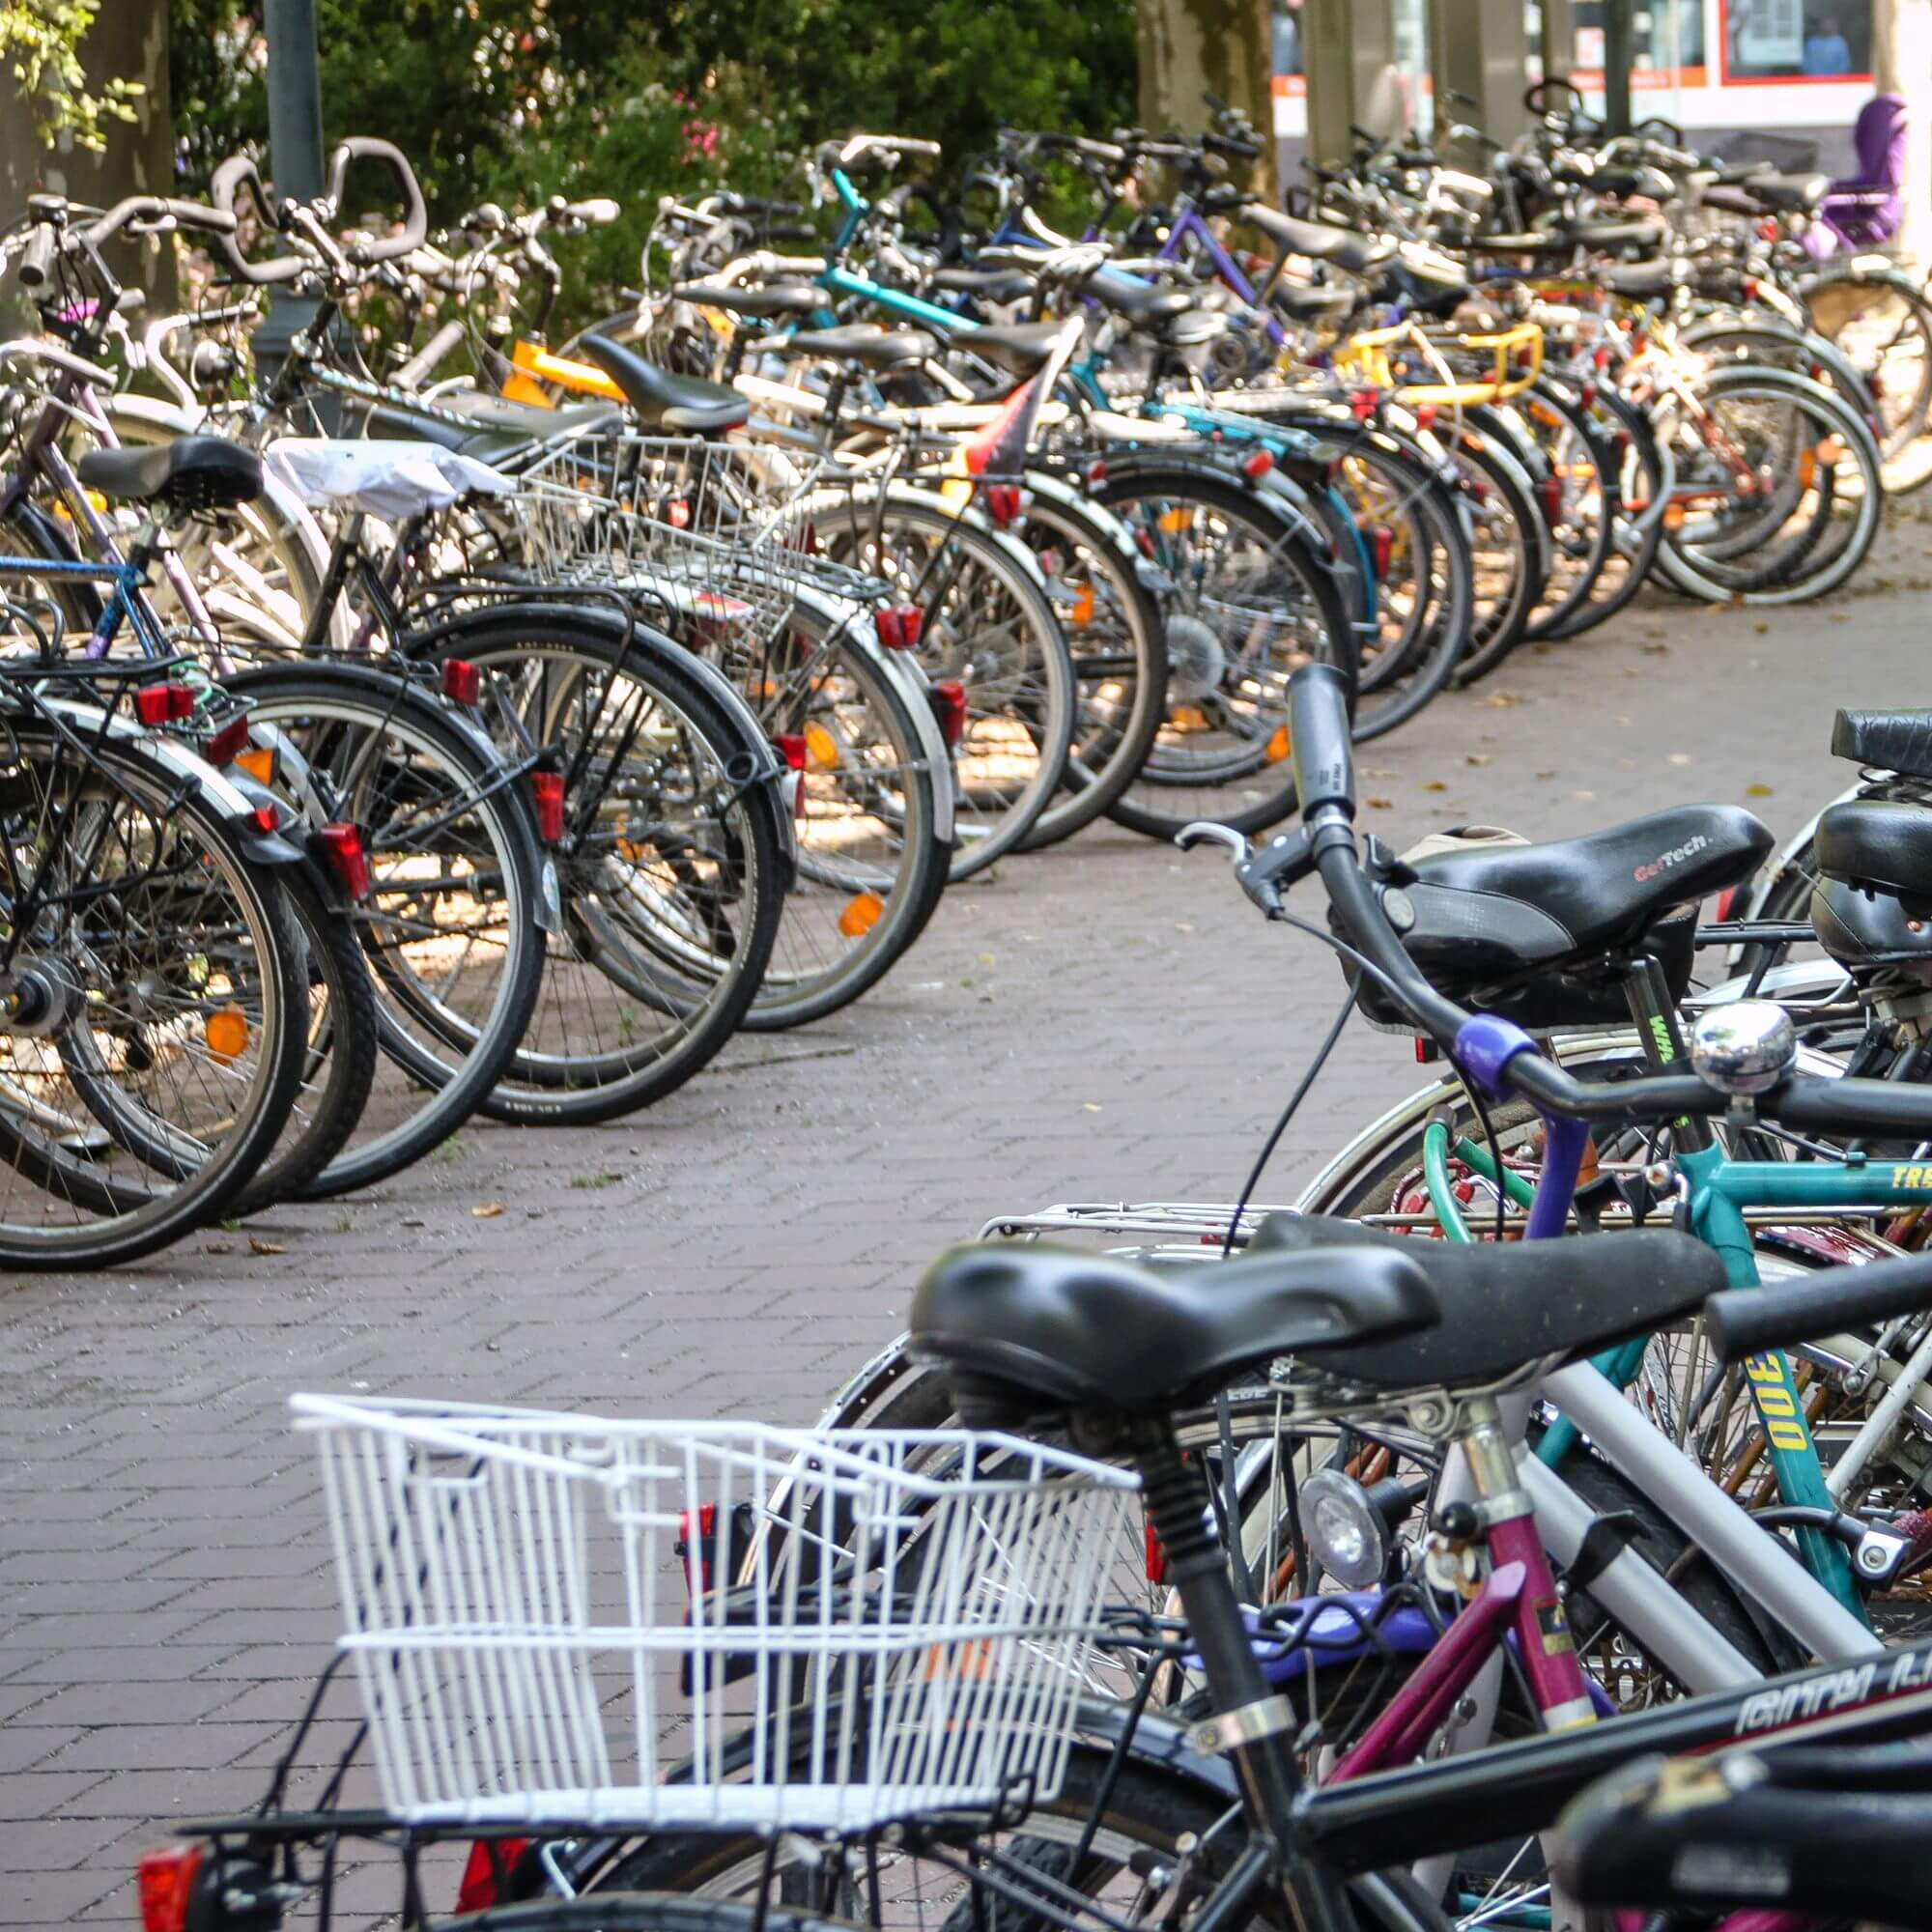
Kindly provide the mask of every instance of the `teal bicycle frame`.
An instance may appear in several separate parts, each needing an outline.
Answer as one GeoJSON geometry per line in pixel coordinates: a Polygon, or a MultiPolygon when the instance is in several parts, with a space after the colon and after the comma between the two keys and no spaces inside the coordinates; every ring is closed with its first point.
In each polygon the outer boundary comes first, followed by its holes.
{"type": "MultiPolygon", "coordinates": [[[[1686,1182],[1689,1231],[1719,1253],[1732,1288],[1760,1286],[1754,1244],[1745,1216],[1747,1209],[1907,1208],[1932,1206],[1932,1162],[1852,1156],[1833,1162],[1738,1161],[1716,1147],[1679,1151],[1674,1160],[1686,1182]]],[[[1785,1352],[1778,1350],[1752,1357],[1744,1364],[1781,1499],[1789,1505],[1834,1509],[1785,1352]]],[[[1848,1608],[1864,1615],[1844,1544],[1815,1527],[1800,1525],[1795,1534],[1808,1568],[1848,1608]]],[[[1441,1220],[1448,1238],[1472,1239],[1449,1188],[1447,1131],[1437,1122],[1424,1136],[1424,1171],[1433,1202],[1451,1208],[1441,1220]]],[[[1640,1372],[1649,1338],[1638,1338],[1594,1358],[1593,1365],[1621,1390],[1629,1387],[1640,1372]]],[[[1535,1453],[1547,1465],[1556,1467],[1577,1439],[1577,1427],[1560,1416],[1545,1434],[1535,1453]]],[[[1454,1157],[1495,1185],[1495,1169],[1488,1150],[1459,1139],[1454,1157]]],[[[1516,1205],[1527,1207],[1530,1183],[1506,1172],[1502,1183],[1516,1205]]]]}

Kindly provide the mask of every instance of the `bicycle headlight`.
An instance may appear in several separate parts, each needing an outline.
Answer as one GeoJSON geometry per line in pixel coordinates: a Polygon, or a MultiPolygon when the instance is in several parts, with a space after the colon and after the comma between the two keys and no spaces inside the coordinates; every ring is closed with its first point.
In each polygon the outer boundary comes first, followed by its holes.
{"type": "Polygon", "coordinates": [[[1307,1478],[1300,1486],[1299,1500],[1302,1528],[1311,1555],[1322,1570],[1348,1588],[1369,1588],[1382,1577],[1388,1556],[1388,1530],[1361,1484],[1339,1470],[1322,1470],[1307,1478]]]}

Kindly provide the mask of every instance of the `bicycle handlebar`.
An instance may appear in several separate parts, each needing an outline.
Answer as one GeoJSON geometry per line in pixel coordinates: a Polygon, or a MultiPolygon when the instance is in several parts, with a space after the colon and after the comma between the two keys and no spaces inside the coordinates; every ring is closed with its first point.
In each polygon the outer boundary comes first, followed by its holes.
{"type": "Polygon", "coordinates": [[[50,226],[37,225],[28,236],[17,264],[16,273],[23,288],[34,291],[43,288],[51,278],[59,248],[59,237],[50,226]]]}
{"type": "MultiPolygon", "coordinates": [[[[269,191],[252,157],[244,154],[232,156],[217,166],[211,184],[211,197],[216,209],[235,219],[239,203],[245,193],[264,223],[279,231],[283,226],[283,203],[269,191]]],[[[222,252],[231,270],[243,281],[256,286],[268,286],[295,280],[310,270],[311,264],[301,255],[277,256],[252,263],[242,254],[235,229],[222,237],[222,252]]]]}
{"type": "Polygon", "coordinates": [[[428,214],[421,187],[406,156],[391,143],[377,137],[351,137],[339,143],[331,156],[327,192],[332,213],[340,211],[349,171],[357,161],[373,161],[384,167],[402,187],[405,209],[402,233],[382,240],[360,242],[345,251],[350,261],[357,266],[373,266],[408,254],[427,240],[428,214]]]}
{"type": "Polygon", "coordinates": [[[1714,1295],[1705,1302],[1706,1332],[1717,1351],[1725,1360],[1735,1360],[1786,1345],[1874,1322],[1919,1314],[1932,1308],[1932,1253],[1824,1270],[1809,1276],[1714,1295]]]}
{"type": "MultiPolygon", "coordinates": [[[[1281,836],[1237,863],[1237,874],[1251,898],[1272,916],[1279,913],[1281,888],[1312,873],[1321,876],[1341,936],[1369,962],[1424,1031],[1460,1058],[1473,1016],[1432,985],[1403,946],[1397,927],[1413,918],[1398,886],[1378,883],[1364,867],[1356,846],[1354,776],[1347,677],[1337,667],[1316,664],[1297,669],[1290,684],[1292,757],[1303,824],[1300,834],[1281,836]]],[[[1540,1109],[1588,1122],[1624,1122],[1725,1115],[1734,1097],[1689,1072],[1615,1083],[1585,1083],[1540,1055],[1519,1050],[1506,1060],[1508,1088],[1540,1109]]],[[[1760,1114],[1800,1129],[1848,1139],[1862,1135],[1932,1139],[1932,1090],[1895,1082],[1792,1074],[1755,1100],[1760,1114]]],[[[1182,843],[1216,836],[1246,853],[1246,841],[1224,828],[1190,828],[1182,843]]]]}

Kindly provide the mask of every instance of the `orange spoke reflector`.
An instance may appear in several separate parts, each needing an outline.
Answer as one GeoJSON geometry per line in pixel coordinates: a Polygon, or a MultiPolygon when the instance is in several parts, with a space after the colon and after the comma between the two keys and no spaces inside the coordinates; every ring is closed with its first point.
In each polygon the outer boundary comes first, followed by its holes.
{"type": "Polygon", "coordinates": [[[1095,607],[1095,596],[1092,584],[1083,584],[1076,595],[1071,613],[1071,622],[1078,627],[1091,624],[1094,618],[1095,607]]]}
{"type": "Polygon", "coordinates": [[[1847,447],[1843,440],[1835,436],[1828,436],[1816,445],[1815,453],[1817,462],[1829,466],[1833,466],[1843,463],[1847,457],[1847,447]]]}
{"type": "Polygon", "coordinates": [[[252,747],[236,754],[233,762],[258,782],[267,785],[272,782],[275,767],[275,753],[272,747],[252,747]]]}
{"type": "Polygon", "coordinates": [[[1170,534],[1185,534],[1192,526],[1194,512],[1190,506],[1180,506],[1163,513],[1158,520],[1158,526],[1164,532],[1170,534]]]}
{"type": "Polygon", "coordinates": [[[868,891],[859,894],[849,900],[841,912],[838,923],[840,935],[853,939],[861,938],[870,931],[884,915],[885,903],[879,895],[868,891]]]}
{"type": "Polygon", "coordinates": [[[1205,714],[1197,707],[1183,705],[1175,708],[1170,715],[1169,724],[1175,729],[1184,731],[1204,731],[1209,728],[1205,714]]]}
{"type": "Polygon", "coordinates": [[[204,1029],[206,1041],[212,1053],[222,1062],[233,1061],[247,1049],[250,1038],[249,1021],[241,1009],[231,1006],[213,1012],[206,1019],[204,1029]]]}
{"type": "Polygon", "coordinates": [[[1817,450],[1808,448],[1799,453],[1798,473],[1801,488],[1809,490],[1813,483],[1819,459],[1817,450]]]}
{"type": "Polygon", "coordinates": [[[1292,751],[1291,733],[1286,725],[1280,725],[1272,734],[1265,749],[1265,756],[1270,763],[1279,763],[1290,757],[1292,751]]]}
{"type": "Polygon", "coordinates": [[[1681,528],[1685,521],[1685,509],[1680,503],[1671,503],[1664,509],[1663,520],[1665,527],[1672,530],[1681,528]]]}
{"type": "Polygon", "coordinates": [[[808,759],[821,769],[834,769],[841,763],[839,748],[836,740],[825,727],[815,723],[807,723],[803,734],[808,759]]]}

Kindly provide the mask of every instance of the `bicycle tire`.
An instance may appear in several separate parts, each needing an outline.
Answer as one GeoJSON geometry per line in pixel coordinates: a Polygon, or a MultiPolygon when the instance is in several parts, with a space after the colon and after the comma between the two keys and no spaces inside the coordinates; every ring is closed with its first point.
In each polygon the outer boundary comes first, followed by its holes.
{"type": "Polygon", "coordinates": [[[1023,843],[1060,788],[1072,743],[1077,698],[1072,654],[1033,556],[1017,539],[983,526],[982,519],[928,492],[891,485],[818,494],[794,506],[827,554],[882,576],[922,611],[921,637],[914,652],[931,679],[960,682],[966,697],[965,730],[953,755],[955,845],[948,874],[953,884],[983,870],[1023,843]],[[1021,774],[1001,777],[1003,764],[1017,764],[1021,774]],[[900,553],[882,548],[895,537],[906,546],[900,553]]]}
{"type": "MultiPolygon", "coordinates": [[[[30,1222],[13,1220],[13,1184],[0,1179],[0,1264],[31,1268],[113,1266],[161,1248],[227,1211],[284,1129],[299,1077],[304,1035],[295,1016],[307,1009],[301,949],[278,865],[266,866],[249,856],[248,839],[180,769],[123,740],[91,743],[89,767],[76,768],[64,741],[40,724],[16,719],[7,725],[14,770],[13,810],[52,816],[57,789],[71,811],[91,786],[127,801],[149,822],[156,857],[139,856],[142,836],[132,829],[118,841],[129,858],[126,883],[99,880],[89,889],[95,925],[85,947],[30,950],[66,960],[83,999],[39,1044],[31,1033],[13,1034],[0,1053],[0,1161],[54,1203],[106,1218],[85,1226],[48,1227],[44,1203],[30,1222]],[[153,1104],[166,1066],[196,1064],[205,1050],[217,1065],[192,1084],[213,1117],[190,1122],[186,1094],[163,1115],[153,1104]],[[196,946],[188,935],[214,934],[216,925],[192,923],[196,897],[209,907],[202,920],[238,922],[225,945],[196,946]],[[242,1043],[215,1043],[211,1017],[224,1009],[242,1016],[242,1043]],[[134,923],[145,895],[159,880],[150,942],[134,923]],[[194,1015],[205,1009],[203,1047],[193,1043],[194,1015]],[[246,1085],[238,1094],[234,1069],[246,1052],[246,1085]],[[49,775],[40,786],[23,775],[38,765],[49,775]],[[250,976],[238,983],[224,954],[250,976]],[[81,1070],[86,1092],[71,1084],[68,1069],[81,1070]]],[[[95,832],[92,866],[98,870],[114,841],[95,832]]]]}
{"type": "Polygon", "coordinates": [[[771,754],[714,697],[708,674],[666,637],[595,622],[566,608],[520,603],[481,613],[415,639],[411,648],[426,663],[457,658],[475,665],[485,679],[484,716],[494,740],[509,752],[528,743],[557,747],[566,779],[566,840],[552,851],[569,946],[549,946],[534,1014],[481,1110],[506,1122],[591,1123],[620,1117],[661,1099],[703,1068],[742,1024],[772,955],[791,868],[774,783],[763,779],[771,754]],[[668,734],[648,779],[628,762],[645,724],[668,734]],[[639,799],[620,795],[634,778],[673,815],[639,823],[639,799]],[[610,721],[620,735],[613,746],[591,741],[610,721]],[[719,967],[714,942],[728,931],[729,956],[719,967]],[[640,1038],[639,1024],[664,1023],[659,1037],[640,1038]]]}
{"type": "Polygon", "coordinates": [[[304,1067],[287,1127],[229,1211],[242,1219],[281,1201],[298,1197],[342,1150],[359,1122],[375,1083],[380,1053],[377,994],[346,908],[332,902],[301,867],[288,867],[283,880],[303,946],[311,1017],[304,1067]]]}
{"type": "MultiPolygon", "coordinates": [[[[544,949],[536,916],[544,895],[542,857],[527,798],[520,788],[502,784],[503,767],[491,747],[440,699],[392,669],[312,661],[260,667],[229,679],[229,688],[251,702],[252,715],[299,753],[321,751],[321,768],[292,793],[301,810],[359,812],[372,877],[372,896],[350,912],[376,1004],[378,1047],[392,1072],[380,1073],[358,1122],[328,1161],[298,1187],[298,1199],[326,1199],[378,1183],[443,1143],[478,1109],[523,1037],[538,995],[544,949]],[[482,1005],[448,1011],[411,963],[419,940],[426,974],[451,970],[438,952],[450,941],[498,952],[482,1005]],[[432,795],[460,815],[424,879],[410,819],[432,795]],[[371,745],[390,748],[374,771],[365,762],[371,745]],[[478,908],[474,930],[465,934],[464,899],[478,908]],[[345,795],[342,773],[329,766],[348,759],[353,780],[345,795]]],[[[468,974],[468,954],[452,970],[468,974]]]]}
{"type": "Polygon", "coordinates": [[[1170,660],[1166,719],[1143,770],[1108,810],[1113,820],[1149,837],[1167,839],[1195,818],[1216,818],[1250,833],[1280,822],[1296,808],[1287,731],[1287,668],[1309,658],[1354,668],[1355,639],[1341,591],[1314,539],[1266,494],[1197,466],[1113,466],[1095,493],[1110,509],[1126,506],[1137,542],[1166,576],[1161,595],[1170,660]],[[1242,637],[1261,631],[1267,656],[1249,699],[1237,681],[1246,643],[1230,652],[1201,610],[1238,611],[1233,587],[1207,601],[1205,571],[1161,537],[1212,538],[1215,522],[1238,537],[1264,569],[1251,617],[1233,619],[1242,637]],[[1223,708],[1229,749],[1198,753],[1186,742],[1196,734],[1195,716],[1211,731],[1205,707],[1211,702],[1223,708]]]}

